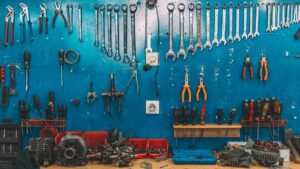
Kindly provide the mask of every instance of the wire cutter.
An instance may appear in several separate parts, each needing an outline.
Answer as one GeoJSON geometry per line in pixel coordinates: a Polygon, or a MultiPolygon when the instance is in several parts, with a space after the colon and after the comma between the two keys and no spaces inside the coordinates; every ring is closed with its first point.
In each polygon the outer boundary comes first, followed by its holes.
{"type": "Polygon", "coordinates": [[[242,78],[245,79],[246,79],[246,75],[247,69],[248,68],[250,72],[250,79],[253,79],[254,78],[254,74],[253,69],[251,62],[250,57],[251,56],[247,55],[244,62],[244,65],[242,73],[242,78]]]}
{"type": "Polygon", "coordinates": [[[48,34],[48,22],[47,11],[47,7],[45,3],[43,3],[40,5],[40,9],[39,24],[39,34],[42,34],[43,25],[43,21],[45,22],[44,24],[45,34],[48,34]]]}
{"type": "Polygon", "coordinates": [[[205,86],[203,83],[203,78],[201,75],[199,81],[200,83],[198,87],[197,85],[196,100],[197,102],[201,100],[200,99],[199,97],[201,93],[201,89],[203,92],[203,100],[206,101],[207,99],[207,94],[205,86]]]}
{"type": "Polygon", "coordinates": [[[60,14],[63,20],[65,28],[66,26],[67,28],[67,22],[62,10],[61,11],[61,7],[62,1],[58,2],[59,1],[55,2],[55,13],[52,20],[52,28],[55,28],[55,25],[56,19],[58,15],[59,14],[60,14]]]}
{"type": "Polygon", "coordinates": [[[32,28],[32,24],[30,18],[28,7],[26,4],[22,3],[19,4],[19,5],[22,9],[21,13],[20,14],[20,28],[21,38],[21,42],[24,42],[25,40],[25,29],[24,18],[26,15],[26,19],[28,27],[30,41],[33,41],[34,40],[33,35],[32,28]]]}
{"type": "Polygon", "coordinates": [[[187,91],[188,95],[188,102],[191,102],[192,101],[191,90],[189,84],[188,70],[186,67],[185,72],[185,83],[182,90],[181,95],[181,102],[184,103],[185,101],[185,94],[187,91]]]}
{"type": "Polygon", "coordinates": [[[265,81],[268,80],[268,70],[267,66],[266,55],[264,54],[261,55],[260,67],[259,72],[259,76],[261,81],[265,81]]]}
{"type": "Polygon", "coordinates": [[[138,75],[138,71],[136,66],[133,70],[132,76],[131,77],[126,87],[125,93],[127,93],[128,90],[131,83],[134,78],[135,78],[137,90],[137,93],[139,93],[139,88],[138,75]]]}
{"type": "Polygon", "coordinates": [[[6,8],[7,8],[8,12],[8,13],[5,18],[5,30],[4,45],[7,46],[8,44],[8,33],[10,32],[10,43],[12,46],[14,39],[14,19],[15,11],[12,7],[8,5],[6,8]],[[9,22],[10,19],[10,24],[9,22]],[[9,29],[10,27],[10,30],[9,29]]]}

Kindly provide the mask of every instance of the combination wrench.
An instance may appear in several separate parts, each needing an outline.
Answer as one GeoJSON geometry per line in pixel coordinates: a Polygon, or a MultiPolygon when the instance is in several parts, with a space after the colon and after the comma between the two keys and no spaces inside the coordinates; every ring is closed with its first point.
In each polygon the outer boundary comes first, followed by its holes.
{"type": "Polygon", "coordinates": [[[256,37],[260,36],[259,35],[259,7],[260,7],[259,3],[256,3],[256,19],[255,23],[256,21],[255,25],[256,29],[255,27],[255,32],[253,36],[256,37]]]}
{"type": "Polygon", "coordinates": [[[286,20],[285,26],[289,28],[290,26],[290,3],[287,3],[287,7],[286,20]]]}
{"type": "Polygon", "coordinates": [[[293,24],[293,19],[294,9],[294,5],[292,2],[290,5],[290,24],[293,24]]]}
{"type": "Polygon", "coordinates": [[[276,29],[280,29],[281,28],[280,23],[280,3],[275,4],[277,5],[277,24],[276,29]]]}
{"type": "Polygon", "coordinates": [[[80,4],[78,7],[78,19],[79,33],[78,31],[79,35],[79,42],[82,42],[83,41],[82,34],[82,8],[80,4]]]}
{"type": "Polygon", "coordinates": [[[276,7],[275,3],[272,3],[272,22],[271,31],[275,31],[276,29],[276,7]]]}
{"type": "Polygon", "coordinates": [[[204,45],[205,50],[207,48],[209,48],[210,51],[212,49],[212,45],[210,41],[210,13],[211,7],[209,2],[207,2],[206,5],[206,32],[207,30],[206,35],[206,43],[204,45]]]}
{"type": "Polygon", "coordinates": [[[219,7],[218,3],[215,3],[214,8],[214,38],[212,42],[212,45],[216,44],[214,45],[219,46],[219,42],[220,43],[218,39],[218,20],[219,16],[218,18],[219,13],[218,15],[219,11],[219,7]]]}
{"type": "Polygon", "coordinates": [[[103,54],[107,54],[107,51],[105,41],[105,12],[104,14],[105,10],[105,5],[103,4],[102,3],[99,7],[100,11],[101,21],[101,51],[103,54]]]}
{"type": "Polygon", "coordinates": [[[152,52],[151,43],[151,35],[152,37],[151,33],[148,33],[147,38],[147,46],[145,50],[146,53],[148,53],[152,52]]]}
{"type": "Polygon", "coordinates": [[[298,10],[297,5],[295,2],[294,7],[294,12],[293,23],[296,23],[297,17],[297,8],[298,10]]]}
{"type": "Polygon", "coordinates": [[[169,49],[165,56],[165,58],[167,61],[169,57],[171,57],[173,61],[173,63],[176,59],[176,54],[174,53],[173,44],[173,14],[175,7],[174,3],[169,3],[167,7],[169,13],[168,16],[169,16],[168,23],[169,40],[169,49]]]}
{"type": "Polygon", "coordinates": [[[234,41],[240,41],[241,39],[239,33],[239,29],[240,15],[240,7],[241,7],[240,3],[237,3],[236,6],[236,34],[234,38],[234,41]]]}
{"type": "Polygon", "coordinates": [[[299,22],[300,20],[300,4],[298,4],[297,15],[297,22],[299,22]]]}
{"type": "Polygon", "coordinates": [[[178,52],[177,53],[177,57],[178,59],[181,55],[185,61],[186,57],[187,59],[187,54],[184,48],[184,15],[185,5],[182,3],[181,2],[178,6],[179,14],[179,18],[180,26],[179,24],[180,38],[180,48],[178,52]]]}
{"type": "Polygon", "coordinates": [[[194,53],[195,48],[194,50],[193,39],[193,17],[194,9],[194,5],[195,4],[191,3],[188,5],[189,13],[189,45],[186,51],[187,51],[187,54],[191,52],[192,53],[194,53]]]}
{"type": "Polygon", "coordinates": [[[225,38],[226,28],[226,12],[227,8],[226,10],[227,7],[226,3],[223,3],[222,8],[222,35],[220,40],[220,44],[223,42],[225,46],[226,44],[227,43],[225,38]]]}
{"type": "Polygon", "coordinates": [[[244,14],[243,12],[244,16],[244,29],[243,27],[244,31],[242,35],[242,39],[248,39],[247,30],[247,12],[248,6],[247,2],[244,2],[244,14]]]}
{"type": "Polygon", "coordinates": [[[120,6],[117,4],[115,4],[114,7],[115,27],[115,48],[116,52],[115,50],[114,60],[119,61],[121,60],[120,50],[119,43],[119,16],[120,6]]]}
{"type": "Polygon", "coordinates": [[[233,26],[233,7],[234,7],[233,3],[230,3],[229,6],[229,35],[227,39],[227,41],[233,43],[234,41],[232,32],[233,26]]]}
{"type": "Polygon", "coordinates": [[[95,12],[94,16],[95,14],[95,37],[94,46],[97,47],[99,46],[99,12],[98,14],[99,10],[99,5],[95,5],[94,8],[95,12]]]}
{"type": "Polygon", "coordinates": [[[286,26],[285,22],[286,24],[285,20],[285,16],[286,12],[285,11],[286,8],[285,5],[286,7],[285,3],[282,3],[282,19],[281,26],[282,28],[286,27],[286,26]]]}
{"type": "Polygon", "coordinates": [[[250,38],[254,38],[253,31],[253,3],[250,3],[250,25],[248,37],[248,38],[252,37],[250,38]]]}
{"type": "Polygon", "coordinates": [[[108,4],[107,7],[107,32],[108,36],[107,34],[108,38],[108,50],[107,54],[110,58],[111,57],[113,56],[112,45],[112,20],[111,14],[113,6],[110,4],[108,4]]]}
{"type": "Polygon", "coordinates": [[[137,65],[136,50],[136,45],[135,28],[135,14],[137,10],[137,5],[135,4],[131,4],[129,7],[130,11],[131,25],[131,34],[132,50],[132,58],[130,64],[130,65],[136,69],[137,65]]]}
{"type": "Polygon", "coordinates": [[[123,4],[122,3],[121,8],[123,15],[123,63],[129,64],[130,62],[130,58],[129,58],[127,49],[128,47],[127,43],[128,35],[128,6],[126,4],[123,4]]]}
{"type": "Polygon", "coordinates": [[[269,2],[267,5],[267,27],[266,32],[271,32],[271,24],[270,26],[271,22],[271,5],[269,2]]]}
{"type": "Polygon", "coordinates": [[[193,56],[196,52],[198,48],[200,48],[202,52],[203,48],[202,39],[201,35],[202,27],[202,19],[201,21],[202,17],[202,6],[200,2],[199,2],[195,5],[196,11],[196,19],[197,25],[196,23],[197,29],[197,41],[195,45],[195,50],[193,54],[193,56]]]}

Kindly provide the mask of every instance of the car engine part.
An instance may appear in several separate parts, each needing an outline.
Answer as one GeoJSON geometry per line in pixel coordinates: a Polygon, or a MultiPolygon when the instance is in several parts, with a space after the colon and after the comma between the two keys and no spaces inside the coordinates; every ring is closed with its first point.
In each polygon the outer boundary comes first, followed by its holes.
{"type": "Polygon", "coordinates": [[[33,157],[35,159],[38,164],[43,166],[46,167],[54,163],[54,139],[50,137],[45,137],[47,138],[34,138],[29,141],[29,143],[28,150],[32,158],[33,157]]]}
{"type": "Polygon", "coordinates": [[[239,148],[237,148],[233,146],[227,146],[223,151],[219,152],[220,163],[222,166],[226,166],[243,167],[250,167],[250,166],[252,163],[252,158],[250,154],[244,150],[239,148]]]}

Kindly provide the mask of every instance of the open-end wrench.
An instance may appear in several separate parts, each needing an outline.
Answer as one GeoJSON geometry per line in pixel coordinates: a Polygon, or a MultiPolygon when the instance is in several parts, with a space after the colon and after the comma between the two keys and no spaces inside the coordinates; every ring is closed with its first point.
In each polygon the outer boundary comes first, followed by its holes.
{"type": "Polygon", "coordinates": [[[121,8],[123,15],[123,47],[124,45],[123,50],[123,63],[129,64],[130,62],[130,58],[129,58],[127,49],[128,47],[127,43],[128,29],[128,6],[126,4],[122,4],[121,7],[121,8]]]}
{"type": "Polygon", "coordinates": [[[113,56],[112,45],[112,19],[111,14],[113,6],[110,4],[108,4],[107,7],[107,28],[108,44],[108,49],[107,56],[111,57],[113,56]]]}
{"type": "Polygon", "coordinates": [[[207,48],[209,48],[210,51],[212,47],[212,45],[210,41],[210,13],[211,7],[209,2],[207,2],[206,5],[206,43],[204,45],[205,50],[207,48]]]}
{"type": "Polygon", "coordinates": [[[222,35],[220,41],[220,45],[223,41],[223,43],[225,46],[226,44],[227,43],[225,38],[226,28],[226,13],[227,7],[226,3],[223,3],[222,8],[222,35]]]}
{"type": "Polygon", "coordinates": [[[227,41],[233,43],[234,41],[232,32],[233,26],[233,7],[234,7],[233,3],[230,3],[229,6],[229,35],[227,39],[227,41]]]}
{"type": "Polygon", "coordinates": [[[290,3],[287,3],[287,9],[286,20],[285,25],[286,27],[290,27],[290,3]]]}
{"type": "Polygon", "coordinates": [[[298,3],[294,6],[296,6],[295,9],[296,13],[295,16],[296,14],[295,21],[297,24],[298,22],[298,13],[299,13],[298,9],[299,3],[298,3]]]}
{"type": "Polygon", "coordinates": [[[186,51],[187,51],[187,55],[189,52],[194,53],[195,48],[194,50],[193,39],[193,17],[194,9],[194,5],[195,4],[191,3],[188,5],[189,13],[189,45],[186,51]]]}
{"type": "Polygon", "coordinates": [[[94,7],[95,13],[95,37],[94,46],[97,47],[99,46],[99,12],[98,14],[99,10],[99,5],[96,4],[94,7]]]}
{"type": "Polygon", "coordinates": [[[267,5],[267,27],[266,32],[271,32],[271,24],[270,26],[271,22],[271,5],[269,2],[267,5]]]}
{"type": "Polygon", "coordinates": [[[118,61],[122,60],[121,59],[119,44],[119,16],[120,6],[117,4],[115,4],[114,7],[115,27],[115,48],[116,52],[115,50],[114,60],[118,61]]]}
{"type": "Polygon", "coordinates": [[[135,4],[131,4],[129,7],[130,12],[131,24],[131,34],[132,50],[132,58],[130,64],[130,65],[136,69],[137,69],[137,64],[138,60],[137,62],[136,51],[136,44],[135,27],[135,14],[137,10],[137,5],[135,4]]]}
{"type": "Polygon", "coordinates": [[[178,52],[177,53],[177,57],[178,59],[181,55],[185,61],[186,57],[187,59],[187,54],[184,48],[184,15],[185,5],[183,3],[179,3],[181,4],[178,4],[179,15],[179,19],[180,25],[179,23],[180,39],[180,48],[178,52]]]}
{"type": "Polygon", "coordinates": [[[297,17],[297,4],[295,2],[294,7],[294,12],[293,23],[296,23],[297,17]]]}
{"type": "Polygon", "coordinates": [[[256,3],[256,19],[255,23],[256,21],[255,25],[256,23],[255,28],[256,26],[255,30],[254,37],[258,37],[259,35],[259,3],[256,3]]]}
{"type": "Polygon", "coordinates": [[[276,4],[274,3],[270,4],[272,5],[272,22],[271,31],[275,31],[276,29],[276,4]]]}
{"type": "Polygon", "coordinates": [[[298,3],[297,16],[297,22],[299,22],[300,20],[300,4],[298,3]]]}
{"type": "Polygon", "coordinates": [[[277,24],[276,29],[280,29],[281,28],[280,23],[280,3],[276,3],[277,9],[277,24]]]}
{"type": "Polygon", "coordinates": [[[212,42],[212,45],[216,44],[214,45],[219,46],[219,42],[220,44],[218,37],[218,20],[219,16],[218,18],[219,8],[219,4],[217,3],[215,3],[214,8],[214,38],[212,42]]]}
{"type": "Polygon", "coordinates": [[[247,15],[248,11],[247,13],[248,7],[248,6],[247,2],[244,2],[244,14],[243,12],[244,16],[244,29],[243,27],[244,31],[242,35],[242,39],[248,39],[247,30],[247,15]]]}
{"type": "Polygon", "coordinates": [[[294,3],[290,3],[290,24],[293,24],[293,16],[294,12],[293,14],[294,10],[294,3]]]}
{"type": "Polygon", "coordinates": [[[285,25],[286,21],[285,23],[285,17],[286,11],[285,13],[286,5],[285,3],[282,3],[282,19],[281,26],[282,28],[286,27],[286,23],[285,25]]]}
{"type": "Polygon", "coordinates": [[[236,6],[236,34],[234,38],[234,41],[240,41],[241,39],[239,33],[239,29],[240,15],[240,7],[241,7],[240,3],[237,3],[236,6]]]}
{"type": "Polygon", "coordinates": [[[248,38],[252,37],[250,38],[254,38],[253,31],[253,3],[250,3],[250,25],[248,37],[248,38]]]}
{"type": "Polygon", "coordinates": [[[101,23],[101,51],[103,54],[107,54],[107,51],[105,41],[105,13],[104,15],[105,9],[105,5],[103,4],[102,3],[99,7],[100,11],[101,23]]]}
{"type": "Polygon", "coordinates": [[[151,33],[148,33],[147,38],[147,46],[145,50],[146,53],[152,52],[151,43],[151,35],[152,37],[151,33]]]}
{"type": "Polygon", "coordinates": [[[173,14],[175,7],[174,3],[169,3],[167,7],[169,13],[168,16],[169,16],[168,23],[169,40],[169,49],[165,56],[165,58],[167,61],[169,57],[171,57],[173,61],[173,63],[176,59],[176,54],[174,53],[173,44],[173,14]]]}
{"type": "Polygon", "coordinates": [[[82,8],[80,4],[78,7],[78,19],[79,33],[79,42],[82,42],[83,41],[82,34],[82,8]]]}
{"type": "Polygon", "coordinates": [[[202,27],[202,6],[200,2],[198,2],[198,4],[197,2],[195,6],[196,10],[196,18],[197,26],[196,24],[197,28],[197,41],[195,45],[195,50],[193,54],[193,56],[196,52],[198,48],[200,48],[202,52],[203,48],[202,39],[201,35],[202,27]]]}

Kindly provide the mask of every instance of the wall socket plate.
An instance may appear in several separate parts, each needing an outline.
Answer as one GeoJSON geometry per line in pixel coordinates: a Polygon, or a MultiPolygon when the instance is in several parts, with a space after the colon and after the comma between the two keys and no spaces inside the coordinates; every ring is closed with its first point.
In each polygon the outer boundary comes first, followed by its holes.
{"type": "Polygon", "coordinates": [[[146,100],[146,114],[159,114],[159,103],[161,103],[157,100],[146,100]]]}
{"type": "Polygon", "coordinates": [[[151,66],[159,66],[160,62],[159,64],[159,52],[147,52],[146,55],[146,64],[149,64],[151,66]]]}

